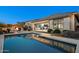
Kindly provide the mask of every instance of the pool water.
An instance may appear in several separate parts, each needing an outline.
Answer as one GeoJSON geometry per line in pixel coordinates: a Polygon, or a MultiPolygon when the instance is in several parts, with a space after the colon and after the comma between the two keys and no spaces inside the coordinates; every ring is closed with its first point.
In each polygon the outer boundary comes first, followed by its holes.
{"type": "Polygon", "coordinates": [[[14,37],[9,37],[5,38],[4,42],[4,46],[3,50],[5,50],[2,52],[7,53],[61,53],[65,52],[61,50],[52,46],[52,47],[49,46],[45,44],[41,43],[38,41],[34,39],[27,37],[22,37],[14,36],[16,37],[12,36],[14,37]]]}

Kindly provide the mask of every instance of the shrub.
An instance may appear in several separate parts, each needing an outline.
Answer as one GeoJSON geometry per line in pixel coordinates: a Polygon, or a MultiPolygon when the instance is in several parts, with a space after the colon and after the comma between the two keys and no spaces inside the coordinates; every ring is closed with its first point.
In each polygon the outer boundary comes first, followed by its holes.
{"type": "Polygon", "coordinates": [[[62,32],[58,29],[55,29],[53,32],[53,33],[60,34],[62,32]]]}
{"type": "Polygon", "coordinates": [[[46,32],[50,33],[54,30],[50,29],[47,29],[49,30],[46,32]]]}

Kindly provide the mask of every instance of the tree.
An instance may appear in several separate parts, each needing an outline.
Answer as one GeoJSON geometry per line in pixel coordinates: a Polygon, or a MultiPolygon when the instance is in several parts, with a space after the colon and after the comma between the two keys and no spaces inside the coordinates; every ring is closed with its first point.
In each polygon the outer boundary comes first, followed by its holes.
{"type": "Polygon", "coordinates": [[[23,27],[25,24],[25,22],[17,22],[17,26],[18,25],[23,27]]]}
{"type": "Polygon", "coordinates": [[[7,27],[12,27],[12,24],[7,24],[7,27]]]}

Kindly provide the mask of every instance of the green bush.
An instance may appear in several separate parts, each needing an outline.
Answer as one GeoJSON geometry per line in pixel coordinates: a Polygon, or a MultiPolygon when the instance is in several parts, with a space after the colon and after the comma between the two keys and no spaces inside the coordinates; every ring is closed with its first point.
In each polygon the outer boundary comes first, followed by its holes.
{"type": "Polygon", "coordinates": [[[50,29],[47,29],[49,30],[46,32],[50,33],[54,30],[50,29]]]}
{"type": "Polygon", "coordinates": [[[58,29],[55,29],[53,32],[53,33],[60,34],[62,32],[58,29]]]}

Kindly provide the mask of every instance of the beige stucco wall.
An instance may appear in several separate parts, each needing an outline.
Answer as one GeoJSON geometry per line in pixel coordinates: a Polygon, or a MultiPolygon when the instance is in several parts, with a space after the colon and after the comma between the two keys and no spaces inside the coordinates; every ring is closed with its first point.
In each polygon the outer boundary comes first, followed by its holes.
{"type": "MultiPolygon", "coordinates": [[[[64,22],[62,23],[63,25],[63,29],[61,30],[68,30],[75,31],[75,19],[76,21],[74,14],[72,14],[67,17],[60,19],[64,22]]],[[[49,21],[49,25],[50,23],[49,28],[52,29],[53,29],[53,22],[54,20],[53,19],[49,21]]]]}
{"type": "Polygon", "coordinates": [[[70,22],[71,22],[70,19],[71,21],[70,17],[65,17],[67,18],[63,18],[63,30],[71,30],[70,25],[71,25],[70,22]]]}
{"type": "Polygon", "coordinates": [[[53,29],[53,20],[49,20],[49,28],[52,29],[53,29]]]}
{"type": "Polygon", "coordinates": [[[75,31],[75,21],[76,21],[75,16],[74,16],[75,14],[70,15],[69,17],[66,18],[64,18],[64,21],[66,21],[64,24],[64,30],[71,30],[71,31],[75,31]],[[66,22],[67,22],[67,23],[66,22]],[[65,23],[66,23],[66,24],[65,23]]]}
{"type": "Polygon", "coordinates": [[[70,23],[71,21],[70,25],[72,26],[70,26],[72,31],[75,31],[75,20],[76,20],[74,15],[75,14],[71,15],[70,20],[71,18],[70,23]]]}

